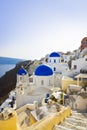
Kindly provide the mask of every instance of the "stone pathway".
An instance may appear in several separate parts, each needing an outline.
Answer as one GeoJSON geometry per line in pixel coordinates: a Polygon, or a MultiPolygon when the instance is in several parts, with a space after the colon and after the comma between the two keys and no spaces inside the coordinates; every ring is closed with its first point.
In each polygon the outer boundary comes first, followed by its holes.
{"type": "Polygon", "coordinates": [[[77,111],[72,111],[72,115],[68,118],[67,118],[59,125],[54,125],[56,126],[52,129],[55,130],[87,130],[87,113],[82,113],[84,114],[80,113],[75,112],[77,111]]]}

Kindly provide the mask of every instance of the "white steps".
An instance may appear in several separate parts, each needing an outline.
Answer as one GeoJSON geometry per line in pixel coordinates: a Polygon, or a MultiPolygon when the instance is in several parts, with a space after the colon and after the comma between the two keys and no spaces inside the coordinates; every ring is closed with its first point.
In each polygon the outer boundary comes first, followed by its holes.
{"type": "Polygon", "coordinates": [[[68,118],[67,118],[59,125],[54,125],[56,126],[52,129],[55,130],[87,130],[87,113],[83,113],[82,115],[82,113],[78,113],[74,111],[72,111],[72,115],[68,118]]]}

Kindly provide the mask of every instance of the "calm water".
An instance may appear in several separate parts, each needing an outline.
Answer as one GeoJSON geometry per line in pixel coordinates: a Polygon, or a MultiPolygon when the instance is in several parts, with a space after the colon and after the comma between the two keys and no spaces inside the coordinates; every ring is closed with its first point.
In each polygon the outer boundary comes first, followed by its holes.
{"type": "Polygon", "coordinates": [[[15,66],[15,64],[0,64],[0,78],[2,76],[8,71],[14,68],[15,66]]]}

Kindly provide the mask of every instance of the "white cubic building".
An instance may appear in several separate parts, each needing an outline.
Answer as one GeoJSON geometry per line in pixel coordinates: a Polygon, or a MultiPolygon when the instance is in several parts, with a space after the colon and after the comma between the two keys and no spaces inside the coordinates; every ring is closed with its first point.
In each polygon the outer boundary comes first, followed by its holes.
{"type": "Polygon", "coordinates": [[[62,74],[64,71],[68,70],[68,63],[61,62],[61,58],[60,54],[56,52],[52,52],[49,56],[48,61],[48,65],[50,65],[54,73],[58,73],[62,74]]]}
{"type": "Polygon", "coordinates": [[[72,68],[71,66],[72,70],[75,70],[75,72],[79,73],[81,69],[82,70],[86,70],[87,72],[87,55],[86,55],[83,57],[72,61],[72,68]]]}

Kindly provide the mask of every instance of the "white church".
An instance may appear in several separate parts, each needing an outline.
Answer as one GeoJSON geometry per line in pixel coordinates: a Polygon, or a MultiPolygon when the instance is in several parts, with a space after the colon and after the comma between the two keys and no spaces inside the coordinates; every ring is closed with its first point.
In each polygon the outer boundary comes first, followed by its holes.
{"type": "Polygon", "coordinates": [[[52,69],[54,73],[60,73],[61,74],[65,71],[69,69],[68,66],[69,65],[65,62],[61,62],[61,55],[60,54],[56,52],[52,52],[49,56],[48,61],[48,65],[51,66],[52,69]]]}

